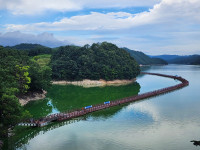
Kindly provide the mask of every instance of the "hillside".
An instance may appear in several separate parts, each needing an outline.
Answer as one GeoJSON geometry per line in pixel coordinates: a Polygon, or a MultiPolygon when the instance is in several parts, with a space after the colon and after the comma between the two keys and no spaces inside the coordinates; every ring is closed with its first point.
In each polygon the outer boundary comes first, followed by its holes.
{"type": "Polygon", "coordinates": [[[41,54],[50,54],[52,53],[52,49],[48,47],[38,44],[23,43],[18,45],[12,46],[8,46],[5,48],[19,50],[23,50],[27,51],[29,56],[35,56],[41,54]]]}
{"type": "MultiPolygon", "coordinates": [[[[51,54],[55,52],[59,49],[59,47],[55,48],[51,48],[38,44],[23,43],[18,45],[12,46],[8,46],[5,48],[11,49],[22,50],[27,51],[29,56],[34,56],[46,54],[51,54]]],[[[168,63],[161,58],[152,58],[141,52],[128,49],[129,48],[122,48],[125,50],[135,59],[138,64],[146,65],[159,64],[166,64],[168,63]]]]}
{"type": "Polygon", "coordinates": [[[14,46],[7,46],[10,48],[20,50],[30,50],[38,48],[48,48],[39,44],[24,43],[22,43],[14,46]]]}
{"type": "MultiPolygon", "coordinates": [[[[29,112],[23,109],[19,102],[19,98],[29,93],[36,92],[40,92],[44,90],[48,89],[51,84],[51,69],[49,66],[45,66],[41,67],[40,64],[44,64],[44,62],[37,62],[32,60],[33,58],[27,55],[26,51],[20,50],[16,50],[5,48],[0,45],[0,139],[7,136],[8,128],[15,125],[20,122],[20,121],[31,117],[29,112]]],[[[46,60],[48,57],[46,55],[46,60]]],[[[43,58],[44,60],[44,55],[43,58]]]]}
{"type": "Polygon", "coordinates": [[[159,64],[163,64],[166,65],[167,63],[166,61],[160,58],[152,58],[148,56],[142,52],[131,50],[127,48],[122,48],[125,50],[129,53],[130,53],[131,56],[136,60],[138,64],[147,65],[159,64]]]}
{"type": "Polygon", "coordinates": [[[52,56],[51,63],[53,74],[53,80],[77,80],[88,79],[97,80],[102,79],[106,80],[125,79],[131,79],[136,77],[140,72],[139,66],[135,60],[124,50],[111,43],[104,42],[102,43],[95,43],[90,46],[86,45],[83,47],[74,46],[70,46],[60,47],[52,56]]]}
{"type": "Polygon", "coordinates": [[[41,67],[49,66],[48,65],[51,59],[51,55],[47,54],[41,54],[43,55],[39,55],[32,57],[34,58],[30,59],[34,61],[38,63],[36,64],[39,64],[40,68],[41,67]]]}
{"type": "Polygon", "coordinates": [[[157,56],[151,56],[154,58],[161,58],[167,61],[168,63],[173,64],[181,64],[196,65],[200,65],[200,55],[190,55],[186,56],[172,55],[161,55],[157,56]]]}
{"type": "Polygon", "coordinates": [[[176,58],[180,56],[178,55],[158,55],[154,56],[149,56],[152,58],[159,58],[164,60],[168,62],[168,61],[176,58]]]}

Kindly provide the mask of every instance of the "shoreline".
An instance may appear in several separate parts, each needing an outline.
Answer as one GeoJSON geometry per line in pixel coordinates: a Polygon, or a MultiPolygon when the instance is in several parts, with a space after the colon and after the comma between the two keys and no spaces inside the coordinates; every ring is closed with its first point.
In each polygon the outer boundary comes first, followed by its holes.
{"type": "Polygon", "coordinates": [[[47,91],[43,90],[42,91],[34,92],[29,92],[22,96],[18,97],[19,101],[19,102],[21,105],[22,106],[23,106],[30,102],[31,101],[35,101],[43,99],[46,97],[47,91]]]}
{"type": "MultiPolygon", "coordinates": [[[[112,86],[116,86],[127,85],[135,82],[136,80],[136,78],[129,80],[119,80],[107,81],[102,79],[98,80],[93,80],[85,79],[81,81],[52,81],[52,85],[70,85],[81,86],[85,88],[94,87],[101,87],[109,85],[112,86]]],[[[35,101],[40,100],[46,98],[47,91],[43,90],[41,91],[33,92],[29,92],[22,96],[18,97],[19,101],[19,103],[22,105],[20,106],[25,106],[27,104],[31,101],[35,101]]]]}
{"type": "Polygon", "coordinates": [[[65,80],[59,81],[52,81],[52,84],[55,85],[73,85],[85,87],[87,88],[88,87],[101,87],[109,85],[116,86],[125,85],[130,84],[136,81],[136,78],[129,80],[119,80],[107,81],[102,79],[98,80],[93,80],[85,79],[81,81],[63,81],[65,80]]]}
{"type": "MultiPolygon", "coordinates": [[[[34,126],[37,127],[41,127],[47,125],[48,123],[56,120],[57,121],[63,121],[68,120],[82,116],[86,115],[86,114],[105,109],[127,103],[134,102],[144,99],[160,95],[174,91],[185,87],[189,85],[189,81],[179,76],[168,75],[156,73],[150,73],[142,72],[142,74],[152,75],[164,77],[178,80],[181,82],[173,86],[170,86],[152,91],[132,96],[119,99],[118,100],[108,101],[108,103],[103,103],[97,104],[93,106],[92,105],[88,107],[76,109],[72,110],[74,111],[67,112],[63,112],[55,114],[52,114],[48,116],[41,118],[38,120],[34,120],[34,126]]],[[[32,122],[21,123],[22,126],[26,125],[31,126],[33,122],[31,121],[32,122]]]]}

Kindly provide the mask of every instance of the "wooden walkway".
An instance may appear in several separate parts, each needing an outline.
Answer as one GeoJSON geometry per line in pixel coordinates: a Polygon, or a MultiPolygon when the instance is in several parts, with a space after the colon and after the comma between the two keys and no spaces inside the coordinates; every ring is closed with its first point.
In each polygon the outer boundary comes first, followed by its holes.
{"type": "Polygon", "coordinates": [[[150,73],[143,72],[140,74],[154,75],[163,77],[170,78],[181,81],[179,84],[165,88],[160,89],[153,91],[141,94],[135,96],[127,97],[122,99],[111,101],[104,103],[91,106],[76,110],[73,111],[60,113],[49,115],[38,120],[31,119],[25,123],[21,123],[18,125],[27,126],[36,126],[41,127],[46,125],[51,122],[56,121],[62,121],[67,120],[85,115],[92,112],[104,109],[122,104],[127,103],[133,102],[147,98],[160,95],[163,94],[179,89],[189,85],[189,82],[185,79],[179,76],[165,75],[166,74],[150,73]]]}

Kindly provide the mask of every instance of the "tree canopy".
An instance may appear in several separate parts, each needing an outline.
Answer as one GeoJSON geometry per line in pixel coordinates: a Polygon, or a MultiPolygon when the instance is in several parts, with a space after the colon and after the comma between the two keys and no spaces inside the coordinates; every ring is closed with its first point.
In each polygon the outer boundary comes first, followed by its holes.
{"type": "Polygon", "coordinates": [[[27,52],[29,56],[36,56],[40,54],[50,54],[52,53],[52,49],[48,47],[38,44],[23,43],[18,45],[17,45],[9,47],[9,46],[6,48],[17,50],[21,50],[21,51],[23,50],[27,52]]]}
{"type": "Polygon", "coordinates": [[[105,42],[101,43],[95,43],[90,46],[86,45],[82,47],[74,46],[70,46],[60,47],[52,56],[51,62],[52,70],[52,78],[56,80],[74,80],[91,79],[95,80],[102,79],[108,80],[121,79],[131,79],[136,77],[140,73],[140,69],[136,61],[131,57],[129,53],[113,44],[105,42]]]}
{"type": "Polygon", "coordinates": [[[32,91],[38,90],[47,89],[50,84],[51,78],[51,68],[47,66],[43,67],[41,67],[33,60],[28,56],[27,52],[23,51],[16,50],[12,50],[2,47],[0,47],[0,138],[1,140],[2,136],[6,136],[7,129],[12,126],[19,122],[20,120],[25,119],[25,118],[30,116],[30,114],[26,111],[23,108],[19,103],[19,101],[17,97],[18,96],[27,92],[27,91],[34,90],[32,91]]]}

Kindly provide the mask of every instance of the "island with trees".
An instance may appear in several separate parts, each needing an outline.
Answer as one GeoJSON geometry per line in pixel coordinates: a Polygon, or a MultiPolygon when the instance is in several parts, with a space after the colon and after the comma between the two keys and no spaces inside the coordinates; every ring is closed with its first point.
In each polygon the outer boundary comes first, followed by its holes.
{"type": "Polygon", "coordinates": [[[54,80],[58,80],[79,81],[85,79],[89,79],[96,80],[103,79],[107,81],[109,80],[122,79],[132,79],[136,77],[140,72],[139,66],[132,56],[131,58],[129,53],[113,44],[105,42],[101,43],[95,43],[90,46],[86,45],[82,47],[74,46],[70,46],[60,47],[52,56],[50,64],[52,67],[52,77],[54,80]]]}

